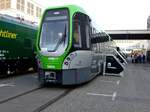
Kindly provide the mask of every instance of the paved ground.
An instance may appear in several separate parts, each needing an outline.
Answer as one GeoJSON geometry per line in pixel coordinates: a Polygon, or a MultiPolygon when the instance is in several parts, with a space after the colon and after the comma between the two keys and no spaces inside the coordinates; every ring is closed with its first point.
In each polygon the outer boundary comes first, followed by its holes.
{"type": "Polygon", "coordinates": [[[11,78],[0,80],[0,112],[32,112],[44,104],[45,104],[50,101],[57,97],[58,97],[66,92],[68,88],[65,88],[57,85],[55,88],[55,86],[51,86],[43,88],[41,88],[38,82],[37,75],[38,74],[27,74],[29,75],[25,75],[11,78]]]}
{"type": "Polygon", "coordinates": [[[15,77],[10,77],[6,79],[1,79],[0,82],[0,101],[1,101],[8,98],[9,97],[14,96],[21,93],[31,90],[35,88],[38,88],[39,86],[36,74],[27,74],[29,75],[25,75],[21,76],[22,75],[15,77]]]}
{"type": "Polygon", "coordinates": [[[150,112],[150,65],[146,64],[145,65],[141,64],[129,64],[127,68],[123,74],[123,77],[119,77],[109,76],[102,77],[102,76],[98,77],[91,82],[76,89],[68,95],[51,106],[43,111],[44,112],[150,112]]]}
{"type": "MultiPolygon", "coordinates": [[[[150,64],[129,64],[124,72],[121,77],[113,76],[99,76],[90,82],[86,84],[82,85],[78,87],[62,98],[41,112],[150,112],[150,64]]],[[[44,88],[23,96],[17,98],[4,103],[0,103],[0,111],[5,112],[32,112],[41,105],[58,96],[69,88],[65,88],[52,86],[53,87],[44,88]]],[[[31,75],[16,77],[16,78],[0,80],[0,101],[16,95],[26,91],[32,90],[33,89],[39,87],[36,74],[31,74],[31,75]]]]}

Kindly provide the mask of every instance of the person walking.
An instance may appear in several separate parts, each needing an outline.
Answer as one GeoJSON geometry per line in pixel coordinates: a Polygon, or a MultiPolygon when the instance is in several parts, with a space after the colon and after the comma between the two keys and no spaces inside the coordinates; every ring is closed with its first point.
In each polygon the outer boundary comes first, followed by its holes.
{"type": "Polygon", "coordinates": [[[137,63],[138,63],[138,54],[136,53],[134,53],[134,62],[137,63]]]}
{"type": "Polygon", "coordinates": [[[138,63],[141,63],[142,59],[140,51],[138,54],[138,63]]]}
{"type": "Polygon", "coordinates": [[[145,55],[142,51],[141,56],[141,62],[144,63],[145,63],[145,55]]]}
{"type": "Polygon", "coordinates": [[[131,53],[131,60],[133,64],[134,62],[134,53],[131,53]]]}

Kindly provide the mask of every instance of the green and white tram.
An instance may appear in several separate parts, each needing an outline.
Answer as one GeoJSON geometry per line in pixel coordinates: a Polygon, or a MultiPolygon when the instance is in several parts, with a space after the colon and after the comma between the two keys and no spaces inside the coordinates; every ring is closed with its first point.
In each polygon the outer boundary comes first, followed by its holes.
{"type": "MultiPolygon", "coordinates": [[[[45,9],[41,23],[38,34],[36,47],[37,49],[37,60],[39,69],[38,73],[39,75],[39,79],[42,84],[44,84],[48,82],[51,83],[59,83],[65,85],[80,84],[88,81],[95,77],[96,75],[104,72],[104,68],[105,68],[107,64],[104,65],[104,61],[106,62],[105,58],[104,60],[103,50],[109,48],[104,46],[109,46],[110,41],[110,37],[105,33],[104,32],[98,33],[93,26],[92,26],[90,17],[86,14],[84,10],[77,6],[71,5],[67,6],[50,8],[46,10],[45,9]],[[101,48],[99,47],[103,47],[102,51],[100,50],[101,48]]],[[[120,73],[123,69],[123,66],[120,70],[120,73]]]]}

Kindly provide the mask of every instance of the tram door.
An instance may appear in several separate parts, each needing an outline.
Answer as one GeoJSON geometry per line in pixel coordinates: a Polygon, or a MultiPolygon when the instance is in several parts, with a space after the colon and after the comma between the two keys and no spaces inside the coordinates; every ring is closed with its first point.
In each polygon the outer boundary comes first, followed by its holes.
{"type": "MultiPolygon", "coordinates": [[[[73,24],[73,44],[75,49],[80,50],[87,51],[91,51],[92,48],[96,48],[92,45],[94,44],[91,45],[91,38],[90,34],[91,36],[90,32],[91,33],[90,29],[91,31],[90,18],[86,15],[81,13],[77,13],[74,15],[73,24]]],[[[94,73],[98,73],[98,61],[99,57],[91,53],[92,60],[91,61],[91,72],[94,73]]]]}

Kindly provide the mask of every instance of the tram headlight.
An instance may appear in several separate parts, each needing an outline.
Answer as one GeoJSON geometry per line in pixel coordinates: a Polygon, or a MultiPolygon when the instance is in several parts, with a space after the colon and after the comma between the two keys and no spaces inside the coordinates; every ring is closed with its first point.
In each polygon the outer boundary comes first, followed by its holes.
{"type": "Polygon", "coordinates": [[[77,53],[72,53],[67,57],[66,58],[64,62],[64,65],[68,66],[71,62],[77,55],[77,53]]]}
{"type": "Polygon", "coordinates": [[[70,64],[66,61],[63,63],[66,65],[70,64]]]}
{"type": "Polygon", "coordinates": [[[69,61],[70,61],[70,57],[67,57],[66,60],[69,61]]]}

